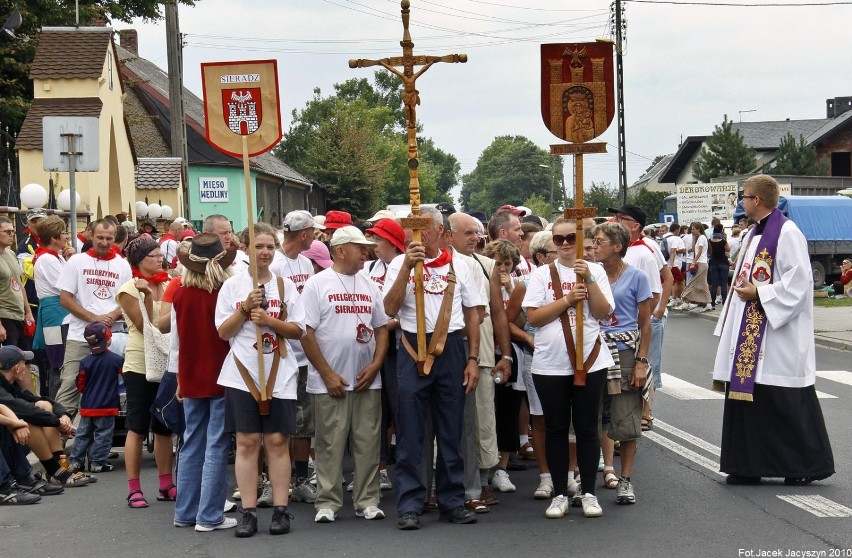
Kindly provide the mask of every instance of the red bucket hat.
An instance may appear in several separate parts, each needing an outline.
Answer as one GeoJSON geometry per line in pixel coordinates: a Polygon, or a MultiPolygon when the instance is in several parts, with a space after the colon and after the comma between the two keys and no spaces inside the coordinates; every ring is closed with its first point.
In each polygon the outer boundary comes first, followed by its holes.
{"type": "Polygon", "coordinates": [[[347,212],[333,210],[326,213],[326,219],[324,224],[327,231],[328,230],[333,231],[344,226],[353,226],[352,216],[347,212]]]}
{"type": "Polygon", "coordinates": [[[376,222],[372,228],[366,230],[367,233],[376,235],[386,240],[392,244],[402,252],[405,252],[404,239],[405,241],[405,233],[400,224],[391,219],[383,218],[376,222]]]}

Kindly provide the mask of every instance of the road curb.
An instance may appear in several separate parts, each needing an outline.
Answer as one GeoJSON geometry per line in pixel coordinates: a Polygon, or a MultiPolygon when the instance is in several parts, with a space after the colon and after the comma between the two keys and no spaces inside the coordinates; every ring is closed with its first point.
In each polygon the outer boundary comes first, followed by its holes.
{"type": "MultiPolygon", "coordinates": [[[[845,340],[836,339],[824,336],[814,332],[815,343],[823,347],[835,350],[847,350],[852,349],[852,342],[845,340]]],[[[691,317],[696,317],[715,322],[719,321],[719,311],[708,311],[699,313],[691,311],[677,310],[669,309],[669,313],[674,313],[682,315],[687,315],[691,317]]]]}

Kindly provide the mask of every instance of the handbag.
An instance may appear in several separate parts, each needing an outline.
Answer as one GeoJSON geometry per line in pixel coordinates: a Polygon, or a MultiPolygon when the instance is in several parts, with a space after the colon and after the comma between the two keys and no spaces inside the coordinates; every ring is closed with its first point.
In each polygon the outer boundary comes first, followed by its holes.
{"type": "Polygon", "coordinates": [[[185,429],[185,419],[182,404],[176,397],[177,383],[177,373],[168,372],[163,375],[162,380],[159,385],[157,394],[151,406],[150,410],[153,417],[160,422],[175,434],[182,437],[185,429]]]}
{"type": "Polygon", "coordinates": [[[151,322],[144,304],[144,296],[141,292],[138,300],[143,322],[143,338],[145,362],[145,372],[147,381],[156,383],[160,382],[167,368],[170,348],[170,340],[169,336],[159,331],[151,322]]]}

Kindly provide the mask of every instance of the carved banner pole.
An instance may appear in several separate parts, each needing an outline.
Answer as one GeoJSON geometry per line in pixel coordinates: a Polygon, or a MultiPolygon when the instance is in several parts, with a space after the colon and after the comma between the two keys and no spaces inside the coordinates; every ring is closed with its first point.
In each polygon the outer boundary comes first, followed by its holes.
{"type": "MultiPolygon", "coordinates": [[[[612,44],[608,42],[576,44],[550,44],[541,46],[542,75],[542,116],[547,127],[555,136],[572,143],[551,145],[551,155],[573,155],[574,167],[574,208],[564,208],[564,219],[576,219],[576,259],[583,259],[583,220],[597,215],[595,208],[583,206],[583,153],[606,153],[606,143],[586,143],[602,134],[607,129],[614,116],[613,74],[612,61],[612,44]]],[[[584,386],[587,372],[584,368],[584,342],[583,337],[584,303],[580,300],[575,307],[576,326],[574,386],[584,386]]]]}
{"type": "MultiPolygon", "coordinates": [[[[253,290],[258,288],[258,274],[254,243],[254,215],[249,158],[263,153],[275,147],[282,137],[278,91],[277,64],[275,60],[207,63],[201,65],[204,96],[205,129],[208,142],[222,152],[242,159],[248,224],[250,269],[253,290]]],[[[269,415],[272,395],[267,389],[261,325],[256,325],[256,340],[260,399],[258,403],[260,415],[269,415]]]]}
{"type": "MultiPolygon", "coordinates": [[[[412,218],[402,219],[402,226],[412,230],[412,241],[421,242],[421,231],[431,225],[431,219],[420,216],[420,193],[418,173],[419,164],[416,135],[417,131],[416,108],[420,103],[419,91],[415,88],[417,79],[435,62],[463,63],[467,61],[467,54],[454,54],[442,56],[413,55],[414,44],[409,31],[410,0],[401,0],[401,16],[404,30],[403,39],[400,43],[404,54],[400,57],[392,57],[375,60],[363,59],[353,59],[349,61],[349,68],[361,68],[375,66],[381,66],[401,78],[403,85],[403,102],[406,114],[410,203],[412,207],[412,218]],[[415,66],[421,67],[415,72],[415,66]],[[402,72],[396,68],[402,66],[402,72]]],[[[424,375],[424,367],[427,355],[423,271],[422,262],[418,262],[414,270],[415,284],[415,303],[417,326],[417,366],[419,374],[424,375]]]]}

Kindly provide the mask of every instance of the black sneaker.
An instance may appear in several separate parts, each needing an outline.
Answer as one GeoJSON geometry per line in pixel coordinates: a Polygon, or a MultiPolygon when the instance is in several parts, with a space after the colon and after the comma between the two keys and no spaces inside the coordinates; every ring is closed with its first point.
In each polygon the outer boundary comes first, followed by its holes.
{"type": "Polygon", "coordinates": [[[5,482],[0,488],[0,505],[25,505],[34,504],[40,501],[41,497],[38,495],[27,492],[18,487],[14,482],[5,482]]]}
{"type": "Polygon", "coordinates": [[[112,472],[117,468],[112,464],[108,463],[101,465],[89,465],[89,472],[93,473],[97,473],[112,472]]]}
{"type": "Polygon", "coordinates": [[[455,524],[470,524],[477,523],[478,519],[473,511],[469,510],[463,506],[459,506],[447,512],[442,512],[440,515],[440,519],[444,521],[448,521],[455,524]]]}
{"type": "Polygon", "coordinates": [[[272,535],[286,534],[290,532],[290,520],[294,518],[287,510],[287,506],[275,506],[273,512],[269,530],[272,535]]]}
{"type": "Polygon", "coordinates": [[[239,522],[235,530],[235,537],[242,538],[252,537],[258,530],[257,523],[257,518],[255,514],[241,510],[242,512],[239,522]]]}
{"type": "Polygon", "coordinates": [[[60,486],[56,486],[52,485],[43,478],[40,473],[34,474],[36,475],[30,474],[27,478],[16,481],[19,488],[31,494],[49,496],[61,494],[64,492],[64,488],[60,486]]]}
{"type": "Polygon", "coordinates": [[[398,530],[418,530],[421,526],[419,518],[416,513],[410,512],[402,515],[398,520],[398,530]]]}

